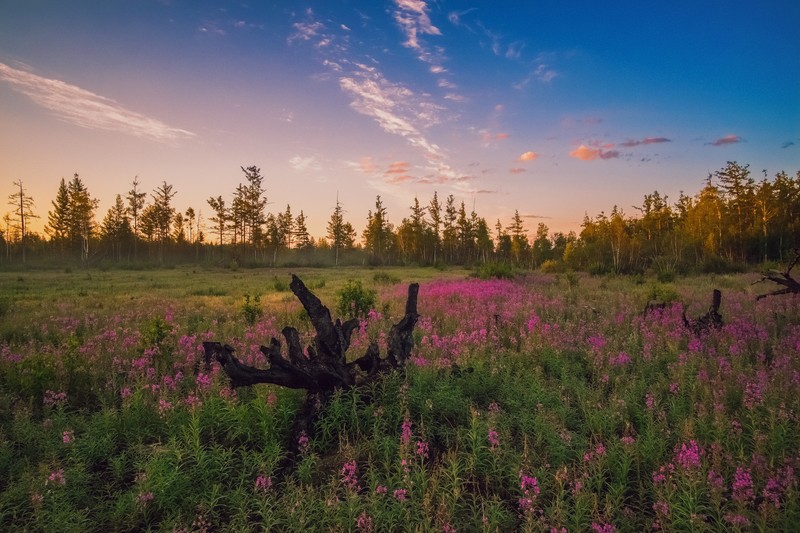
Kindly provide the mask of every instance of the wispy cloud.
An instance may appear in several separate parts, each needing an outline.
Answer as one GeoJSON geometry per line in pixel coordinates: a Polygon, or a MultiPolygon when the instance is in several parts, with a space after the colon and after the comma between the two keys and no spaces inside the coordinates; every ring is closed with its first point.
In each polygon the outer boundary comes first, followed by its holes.
{"type": "Polygon", "coordinates": [[[609,150],[606,148],[592,148],[582,144],[579,147],[569,153],[571,157],[585,161],[590,161],[600,159],[611,159],[620,157],[620,153],[615,150],[609,150]]]}
{"type": "Polygon", "coordinates": [[[721,146],[738,143],[742,142],[742,138],[737,135],[730,134],[719,138],[708,144],[715,146],[721,146]]]}
{"type": "Polygon", "coordinates": [[[427,12],[429,8],[424,0],[394,0],[397,8],[394,13],[394,17],[404,34],[406,39],[404,46],[411,48],[419,52],[425,52],[419,41],[419,34],[436,35],[441,35],[441,31],[437,27],[433,25],[427,12]]]}
{"type": "Polygon", "coordinates": [[[792,146],[795,146],[796,143],[792,141],[789,141],[782,144],[781,148],[784,149],[788,148],[792,146]]]}
{"type": "Polygon", "coordinates": [[[84,128],[119,132],[159,142],[171,142],[194,137],[194,133],[186,130],[172,127],[158,120],[124,108],[113,100],[59,80],[47,78],[0,63],[0,80],[5,81],[15,90],[27,96],[37,104],[49,110],[62,119],[84,128]]]}
{"type": "Polygon", "coordinates": [[[527,151],[522,154],[515,160],[518,162],[528,162],[536,160],[539,156],[538,153],[531,151],[527,151]]]}
{"type": "Polygon", "coordinates": [[[629,140],[619,144],[624,147],[633,147],[641,145],[646,145],[671,142],[671,139],[663,137],[647,137],[640,140],[629,140]]]}
{"type": "Polygon", "coordinates": [[[303,157],[298,155],[291,158],[289,162],[293,169],[299,172],[314,170],[320,170],[321,166],[318,160],[313,156],[303,157]]]}
{"type": "Polygon", "coordinates": [[[510,173],[515,174],[519,174],[523,173],[527,171],[525,168],[518,167],[514,167],[509,170],[510,173]]]}
{"type": "MultiPolygon", "coordinates": [[[[423,179],[431,179],[456,185],[464,178],[448,164],[446,152],[428,138],[427,130],[441,122],[441,116],[446,108],[435,102],[430,94],[412,90],[409,86],[389,80],[379,69],[379,63],[370,58],[360,61],[355,58],[348,36],[339,36],[336,24],[327,26],[316,20],[312,10],[305,10],[304,21],[293,24],[294,32],[289,38],[290,43],[307,41],[318,49],[322,55],[320,59],[329,72],[326,77],[319,76],[315,79],[323,80],[332,77],[338,80],[340,88],[350,98],[350,107],[359,113],[372,118],[383,131],[403,138],[410,145],[419,150],[434,174],[433,178],[419,178],[415,181],[421,184],[423,179]]],[[[435,56],[427,53],[417,37],[421,34],[439,34],[439,30],[431,23],[427,13],[427,4],[421,0],[395,0],[396,9],[395,16],[413,46],[407,45],[420,51],[420,59],[427,62],[431,73],[438,76],[446,74],[447,70],[434,60],[435,56]]],[[[448,90],[443,100],[461,101],[463,97],[451,91],[455,85],[440,77],[440,86],[448,90]]],[[[443,51],[437,48],[437,55],[443,51]]],[[[374,177],[380,176],[372,172],[374,177]]]]}
{"type": "Polygon", "coordinates": [[[384,131],[404,137],[412,145],[423,150],[428,160],[441,161],[443,153],[437,145],[429,141],[421,129],[439,123],[438,115],[441,109],[438,105],[426,100],[425,96],[417,94],[401,84],[390,83],[375,67],[359,64],[349,76],[342,76],[339,81],[341,89],[352,98],[351,107],[360,113],[372,117],[384,131]]]}

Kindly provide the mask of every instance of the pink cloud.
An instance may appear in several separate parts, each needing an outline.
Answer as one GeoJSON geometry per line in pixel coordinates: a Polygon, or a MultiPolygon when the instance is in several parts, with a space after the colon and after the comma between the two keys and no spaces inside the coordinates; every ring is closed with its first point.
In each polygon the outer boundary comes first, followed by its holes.
{"type": "Polygon", "coordinates": [[[507,140],[510,136],[509,134],[504,132],[498,133],[492,133],[485,130],[482,134],[482,140],[485,142],[489,142],[497,140],[507,140]]]}
{"type": "Polygon", "coordinates": [[[373,174],[378,171],[378,168],[373,161],[372,156],[363,157],[359,160],[358,167],[360,171],[366,174],[373,174]]]}
{"type": "Polygon", "coordinates": [[[526,172],[526,169],[524,168],[516,167],[510,169],[509,172],[513,174],[518,174],[526,172]]]}
{"type": "Polygon", "coordinates": [[[389,167],[386,171],[385,174],[404,174],[408,173],[410,166],[409,162],[401,161],[397,161],[390,163],[389,167]]]}
{"type": "Polygon", "coordinates": [[[527,151],[519,156],[516,160],[518,162],[524,162],[533,161],[537,159],[539,155],[535,152],[531,151],[527,151]]]}
{"type": "Polygon", "coordinates": [[[599,159],[607,159],[618,158],[620,154],[615,150],[606,150],[606,149],[614,146],[607,144],[600,148],[591,148],[582,144],[576,149],[569,153],[570,156],[584,161],[589,161],[599,159]]]}
{"type": "Polygon", "coordinates": [[[725,136],[721,137],[710,143],[713,146],[722,146],[742,142],[742,138],[737,135],[730,134],[725,136]]]}

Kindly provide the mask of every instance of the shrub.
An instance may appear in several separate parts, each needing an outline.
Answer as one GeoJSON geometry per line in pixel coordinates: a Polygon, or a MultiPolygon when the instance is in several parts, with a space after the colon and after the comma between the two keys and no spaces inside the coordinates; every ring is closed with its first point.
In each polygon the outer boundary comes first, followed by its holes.
{"type": "Polygon", "coordinates": [[[242,312],[248,325],[253,326],[258,319],[262,316],[263,312],[260,303],[260,295],[256,294],[252,299],[249,294],[245,294],[245,301],[242,307],[242,312]]]}
{"type": "Polygon", "coordinates": [[[485,263],[478,268],[476,274],[477,277],[484,280],[493,278],[502,279],[512,279],[516,274],[514,267],[505,263],[485,263]]]}
{"type": "Polygon", "coordinates": [[[376,291],[371,289],[364,288],[360,280],[348,280],[345,285],[338,293],[339,298],[336,309],[340,316],[355,317],[365,316],[370,310],[374,308],[376,301],[376,291]]]}

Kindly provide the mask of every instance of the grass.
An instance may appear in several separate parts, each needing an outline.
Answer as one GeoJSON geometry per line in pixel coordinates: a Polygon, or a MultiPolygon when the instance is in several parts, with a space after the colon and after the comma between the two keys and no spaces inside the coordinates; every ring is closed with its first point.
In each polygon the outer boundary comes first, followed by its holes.
{"type": "Polygon", "coordinates": [[[207,338],[231,343],[245,364],[266,365],[256,347],[289,323],[299,328],[305,343],[314,335],[286,284],[288,270],[198,270],[179,268],[164,271],[52,272],[0,273],[5,318],[0,333],[0,529],[75,531],[97,530],[132,531],[302,530],[333,531],[532,531],[791,530],[800,518],[797,489],[800,395],[800,298],[774,298],[756,302],[747,275],[645,282],[617,277],[525,275],[509,279],[473,279],[467,271],[420,269],[296,270],[332,310],[342,289],[355,279],[377,294],[376,306],[354,336],[349,355],[357,357],[402,315],[407,282],[421,281],[416,346],[410,367],[363,388],[338,392],[323,410],[294,463],[287,468],[290,429],[305,393],[266,385],[231,391],[217,366],[206,372],[198,346],[207,338]],[[681,311],[695,317],[706,311],[713,287],[722,287],[725,328],[696,339],[682,327],[681,311]],[[641,311],[655,293],[673,305],[643,317],[641,311]]]}

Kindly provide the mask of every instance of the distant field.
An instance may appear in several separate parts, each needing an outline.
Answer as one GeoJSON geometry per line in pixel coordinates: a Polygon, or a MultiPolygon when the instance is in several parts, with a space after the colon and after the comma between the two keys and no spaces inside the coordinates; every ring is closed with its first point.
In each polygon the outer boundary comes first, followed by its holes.
{"type": "Polygon", "coordinates": [[[47,531],[552,531],[791,531],[800,521],[798,487],[800,427],[800,297],[755,298],[754,275],[684,278],[668,284],[645,278],[528,274],[509,279],[478,279],[461,269],[294,269],[332,311],[355,280],[374,302],[347,352],[352,359],[363,354],[371,340],[382,346],[390,326],[402,316],[407,284],[419,281],[419,319],[410,366],[358,390],[342,391],[321,409],[311,432],[293,436],[291,429],[305,393],[264,384],[232,391],[218,365],[204,370],[201,341],[215,340],[231,344],[242,362],[263,368],[267,363],[258,348],[288,324],[297,327],[305,344],[313,334],[307,317],[288,288],[289,269],[211,270],[187,267],[164,270],[0,273],[0,529],[47,531]],[[713,287],[722,290],[723,329],[693,334],[684,327],[682,315],[694,318],[708,311],[713,287]],[[644,314],[646,303],[660,301],[664,308],[644,314]]]}

